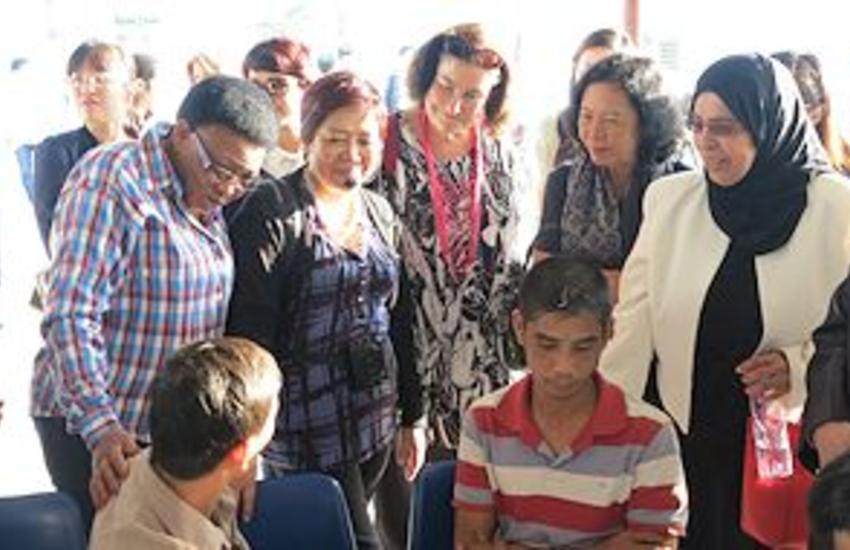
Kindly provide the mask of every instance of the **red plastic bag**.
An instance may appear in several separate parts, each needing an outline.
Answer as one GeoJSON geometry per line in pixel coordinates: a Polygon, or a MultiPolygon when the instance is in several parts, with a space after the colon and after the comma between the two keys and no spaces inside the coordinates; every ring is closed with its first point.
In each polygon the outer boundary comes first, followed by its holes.
{"type": "MultiPolygon", "coordinates": [[[[752,432],[752,418],[747,424],[744,458],[743,485],[741,511],[741,526],[742,530],[763,544],[772,547],[806,547],[809,533],[807,510],[807,497],[814,478],[794,456],[794,473],[788,478],[768,480],[761,480],[758,476],[752,432]]],[[[788,424],[789,437],[792,449],[797,449],[800,435],[800,424],[788,424]]]]}

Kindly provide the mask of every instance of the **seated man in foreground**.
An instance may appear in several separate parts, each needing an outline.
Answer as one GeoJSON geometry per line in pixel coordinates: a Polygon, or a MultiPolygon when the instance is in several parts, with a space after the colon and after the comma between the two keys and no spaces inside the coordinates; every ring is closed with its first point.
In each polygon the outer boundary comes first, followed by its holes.
{"type": "Polygon", "coordinates": [[[152,447],[130,460],[130,473],[117,494],[97,513],[91,535],[90,549],[152,550],[163,549],[250,548],[236,527],[236,491],[254,478],[256,459],[272,436],[281,382],[280,373],[272,356],[248,340],[240,338],[221,338],[203,341],[182,348],[170,359],[154,385],[150,418],[152,447]]]}
{"type": "Polygon", "coordinates": [[[684,531],[687,512],[685,481],[675,430],[670,420],[656,408],[625,395],[596,372],[599,356],[611,332],[611,306],[604,277],[598,270],[565,258],[549,258],[535,265],[521,285],[518,309],[512,313],[512,325],[525,354],[530,375],[473,403],[465,415],[459,447],[455,489],[455,543],[461,549],[562,547],[627,548],[644,546],[674,548],[684,531]]]}

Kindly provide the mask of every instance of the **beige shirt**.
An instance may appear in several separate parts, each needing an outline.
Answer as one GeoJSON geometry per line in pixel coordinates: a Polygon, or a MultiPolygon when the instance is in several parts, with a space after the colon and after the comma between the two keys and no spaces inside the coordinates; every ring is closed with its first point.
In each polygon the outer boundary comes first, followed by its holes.
{"type": "Polygon", "coordinates": [[[214,550],[249,550],[249,546],[238,530],[236,524],[236,502],[235,493],[224,496],[210,519],[180,499],[152,468],[149,461],[151,451],[147,450],[132,460],[130,474],[118,493],[96,516],[90,538],[89,550],[214,550]]]}

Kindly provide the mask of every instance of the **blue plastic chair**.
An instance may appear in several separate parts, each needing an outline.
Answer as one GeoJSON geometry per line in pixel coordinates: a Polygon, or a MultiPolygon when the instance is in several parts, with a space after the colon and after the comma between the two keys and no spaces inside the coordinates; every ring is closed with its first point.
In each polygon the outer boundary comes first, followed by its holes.
{"type": "Polygon", "coordinates": [[[411,550],[451,550],[454,546],[454,512],[452,504],[455,474],[455,461],[443,461],[425,465],[419,475],[413,490],[408,538],[408,545],[411,550]]]}
{"type": "Polygon", "coordinates": [[[355,540],[347,504],[340,486],[336,480],[328,476],[314,473],[286,475],[280,478],[265,480],[259,483],[255,514],[251,521],[241,524],[240,528],[253,550],[305,549],[356,550],[355,540]]]}
{"type": "Polygon", "coordinates": [[[0,498],[0,547],[13,549],[66,550],[86,550],[86,539],[79,510],[74,500],[67,494],[55,492],[22,496],[0,498]]]}

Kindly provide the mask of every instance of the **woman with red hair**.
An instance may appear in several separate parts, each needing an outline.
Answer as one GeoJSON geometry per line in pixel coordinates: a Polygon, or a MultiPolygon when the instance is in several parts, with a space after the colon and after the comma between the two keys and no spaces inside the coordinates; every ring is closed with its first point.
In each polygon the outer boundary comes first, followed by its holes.
{"type": "MultiPolygon", "coordinates": [[[[275,435],[264,453],[266,473],[274,477],[297,471],[320,471],[339,480],[348,502],[359,548],[381,547],[366,508],[390,459],[397,431],[408,433],[422,414],[421,389],[408,356],[410,320],[402,318],[406,296],[397,253],[398,224],[390,206],[382,197],[362,187],[380,165],[384,116],[381,100],[374,87],[348,72],[336,72],[321,78],[306,91],[301,108],[301,136],[306,152],[306,165],[282,179],[269,179],[250,194],[229,222],[236,267],[236,280],[228,320],[228,333],[249,337],[272,352],[283,372],[284,384],[275,435]]],[[[398,449],[398,458],[405,461],[422,455],[411,446],[398,449]]],[[[406,435],[404,441],[418,441],[417,437],[406,435]]]]}
{"type": "Polygon", "coordinates": [[[277,147],[269,151],[263,167],[272,176],[280,178],[292,172],[303,164],[304,160],[300,135],[300,104],[305,91],[310,85],[309,71],[310,51],[303,43],[284,37],[262,41],[251,49],[244,60],[242,70],[244,78],[262,87],[269,95],[273,101],[279,123],[279,138],[277,147]]]}

